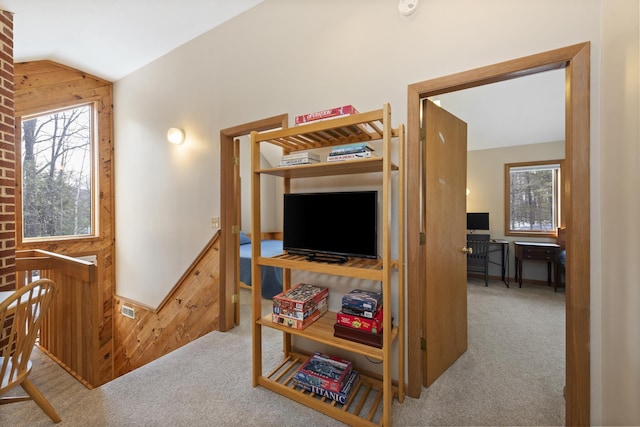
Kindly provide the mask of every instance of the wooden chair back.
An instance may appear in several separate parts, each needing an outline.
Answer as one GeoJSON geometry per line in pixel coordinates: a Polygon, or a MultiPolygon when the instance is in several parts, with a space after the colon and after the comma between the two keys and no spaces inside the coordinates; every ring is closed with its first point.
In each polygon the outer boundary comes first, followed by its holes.
{"type": "Polygon", "coordinates": [[[0,399],[0,404],[11,403],[26,400],[34,400],[53,421],[57,422],[61,420],[51,405],[27,378],[31,370],[30,357],[37,338],[43,319],[48,311],[54,296],[55,285],[50,279],[40,279],[20,288],[0,303],[0,396],[20,384],[30,397],[8,397],[0,399]]]}
{"type": "Polygon", "coordinates": [[[557,230],[557,240],[556,242],[560,247],[563,251],[566,247],[566,228],[560,228],[560,226],[557,230]]]}

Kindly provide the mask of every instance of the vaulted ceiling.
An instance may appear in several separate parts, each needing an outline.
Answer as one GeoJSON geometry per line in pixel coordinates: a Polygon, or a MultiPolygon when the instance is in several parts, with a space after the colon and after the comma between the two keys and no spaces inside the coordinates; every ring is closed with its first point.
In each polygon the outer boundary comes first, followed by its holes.
{"type": "MultiPolygon", "coordinates": [[[[257,0],[0,0],[0,8],[14,13],[14,61],[51,60],[78,69],[110,81],[116,81],[204,33],[262,2],[257,0]]],[[[469,124],[469,150],[564,140],[564,71],[554,71],[487,86],[439,96],[442,106],[469,124]]]]}
{"type": "Polygon", "coordinates": [[[172,50],[221,24],[261,2],[261,0],[13,0],[0,0],[0,8],[14,13],[14,54],[16,62],[47,59],[67,65],[110,81],[115,81],[160,57],[172,50]]]}

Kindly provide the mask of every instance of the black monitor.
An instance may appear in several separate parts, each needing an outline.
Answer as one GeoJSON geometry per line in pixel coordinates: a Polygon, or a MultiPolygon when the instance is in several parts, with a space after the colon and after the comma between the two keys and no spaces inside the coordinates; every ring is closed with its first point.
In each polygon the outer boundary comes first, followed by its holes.
{"type": "Polygon", "coordinates": [[[476,230],[489,230],[489,212],[482,212],[480,213],[467,213],[467,230],[473,231],[476,230]]]}

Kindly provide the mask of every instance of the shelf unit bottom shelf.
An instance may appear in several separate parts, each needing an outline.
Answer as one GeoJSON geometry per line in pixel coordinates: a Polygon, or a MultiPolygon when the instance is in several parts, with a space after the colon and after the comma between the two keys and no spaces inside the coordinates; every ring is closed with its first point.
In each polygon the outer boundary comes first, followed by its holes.
{"type": "MultiPolygon", "coordinates": [[[[308,356],[297,353],[292,353],[267,375],[258,377],[258,385],[262,386],[332,417],[347,424],[355,426],[383,426],[383,386],[382,381],[360,374],[360,378],[346,403],[342,404],[322,396],[320,396],[296,386],[293,378],[298,368],[307,360],[308,356]]],[[[392,392],[394,397],[398,396],[397,387],[392,385],[392,392]]]]}

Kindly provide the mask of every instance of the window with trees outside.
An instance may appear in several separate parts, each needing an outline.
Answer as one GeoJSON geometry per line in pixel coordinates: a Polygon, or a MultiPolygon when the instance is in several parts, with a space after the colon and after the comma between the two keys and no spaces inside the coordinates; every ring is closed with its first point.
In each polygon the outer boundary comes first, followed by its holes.
{"type": "Polygon", "coordinates": [[[505,164],[505,235],[525,235],[554,236],[560,223],[561,203],[560,191],[561,169],[562,160],[505,164]]]}
{"type": "Polygon", "coordinates": [[[94,113],[93,104],[85,104],[65,109],[22,118],[21,124],[22,138],[21,152],[22,168],[22,240],[48,240],[73,237],[88,237],[96,235],[95,206],[95,198],[94,113]]]}

